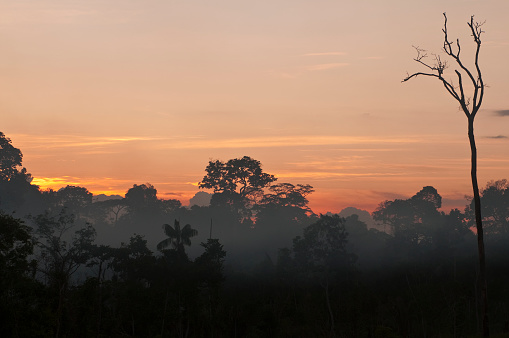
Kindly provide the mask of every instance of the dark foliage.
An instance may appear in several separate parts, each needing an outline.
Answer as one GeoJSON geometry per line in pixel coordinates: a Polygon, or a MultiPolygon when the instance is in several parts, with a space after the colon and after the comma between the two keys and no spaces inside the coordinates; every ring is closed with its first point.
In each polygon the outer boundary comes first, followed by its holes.
{"type": "MultiPolygon", "coordinates": [[[[60,190],[42,192],[25,179],[18,192],[1,203],[35,216],[19,219],[0,213],[0,336],[5,337],[286,337],[467,337],[476,335],[483,326],[475,307],[478,302],[475,235],[470,228],[474,223],[470,204],[465,210],[440,211],[441,198],[434,187],[425,187],[410,198],[382,202],[373,215],[378,227],[369,226],[355,213],[344,218],[334,214],[317,216],[308,207],[307,195],[313,191],[311,186],[268,182],[249,191],[249,220],[239,218],[238,210],[222,203],[184,208],[179,201],[158,199],[156,188],[149,184],[134,185],[123,198],[92,203],[88,189],[70,186],[60,190]],[[24,191],[33,191],[30,204],[24,191]]],[[[481,194],[487,231],[488,277],[492,309],[490,315],[492,333],[509,335],[509,291],[506,180],[489,182],[481,194]]],[[[212,200],[224,198],[224,191],[217,191],[212,200]]],[[[242,158],[257,167],[258,161],[242,158]]]]}

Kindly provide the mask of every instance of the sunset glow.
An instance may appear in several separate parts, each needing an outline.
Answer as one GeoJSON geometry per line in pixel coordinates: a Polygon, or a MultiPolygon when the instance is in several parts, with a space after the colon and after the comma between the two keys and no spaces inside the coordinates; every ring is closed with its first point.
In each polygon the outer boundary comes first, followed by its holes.
{"type": "MultiPolygon", "coordinates": [[[[472,43],[466,23],[472,14],[485,23],[480,62],[488,89],[475,124],[479,158],[479,182],[482,187],[490,180],[509,178],[509,108],[507,103],[509,44],[509,1],[499,0],[487,2],[462,0],[415,2],[401,0],[352,2],[310,1],[246,2],[233,1],[193,2],[77,1],[43,1],[0,2],[0,70],[0,106],[2,125],[0,129],[23,153],[23,163],[41,189],[57,189],[70,185],[83,186],[95,194],[124,195],[133,184],[153,183],[161,199],[177,198],[185,205],[199,190],[197,186],[210,159],[227,160],[247,155],[261,162],[264,170],[284,182],[313,185],[315,192],[308,197],[314,212],[340,211],[348,205],[372,211],[384,200],[410,197],[424,186],[433,185],[443,197],[443,209],[463,208],[471,191],[466,118],[440,83],[429,78],[400,83],[407,73],[422,70],[414,60],[413,44],[438,54],[442,45],[443,12],[447,11],[451,37],[460,39],[465,60],[472,62],[472,43]]],[[[452,63],[446,76],[454,76],[452,63]]]]}

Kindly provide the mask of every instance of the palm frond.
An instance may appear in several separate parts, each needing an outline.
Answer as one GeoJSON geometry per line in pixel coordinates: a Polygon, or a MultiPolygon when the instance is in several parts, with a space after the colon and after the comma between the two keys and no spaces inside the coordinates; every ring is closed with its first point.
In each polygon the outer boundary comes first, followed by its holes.
{"type": "Polygon", "coordinates": [[[162,250],[168,247],[173,244],[173,242],[171,238],[167,238],[157,244],[157,248],[158,250],[162,250]]]}

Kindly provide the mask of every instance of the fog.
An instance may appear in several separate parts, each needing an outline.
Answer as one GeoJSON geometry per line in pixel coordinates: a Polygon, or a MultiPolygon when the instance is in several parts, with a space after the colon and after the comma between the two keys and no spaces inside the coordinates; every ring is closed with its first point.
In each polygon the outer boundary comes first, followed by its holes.
{"type": "MultiPolygon", "coordinates": [[[[3,274],[2,313],[12,324],[2,329],[4,336],[31,335],[42,330],[53,336],[127,335],[136,336],[316,336],[334,336],[338,331],[347,336],[438,336],[444,334],[459,336],[479,331],[481,326],[476,308],[479,299],[477,251],[473,205],[469,204],[462,210],[442,211],[442,197],[434,187],[426,186],[406,198],[382,201],[373,213],[350,206],[339,213],[316,214],[308,207],[308,197],[315,189],[304,182],[281,182],[264,170],[260,162],[248,156],[224,161],[210,161],[199,184],[200,191],[185,206],[178,200],[158,198],[157,188],[149,183],[136,183],[122,196],[92,195],[86,187],[68,186],[58,190],[42,190],[31,183],[31,175],[21,164],[22,154],[2,133],[0,197],[2,246],[0,265],[3,274]],[[82,326],[88,331],[79,333],[82,326]]],[[[508,330],[509,185],[506,180],[490,181],[481,191],[491,307],[491,326],[496,333],[508,330]]]]}

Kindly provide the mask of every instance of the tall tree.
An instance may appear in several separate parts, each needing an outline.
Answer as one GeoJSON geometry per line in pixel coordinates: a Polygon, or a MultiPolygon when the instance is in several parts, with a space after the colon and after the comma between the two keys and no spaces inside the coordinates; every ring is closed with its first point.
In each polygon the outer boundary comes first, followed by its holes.
{"type": "Polygon", "coordinates": [[[30,257],[33,253],[34,241],[31,232],[31,228],[25,224],[22,220],[16,219],[10,215],[0,213],[0,318],[2,318],[2,325],[0,325],[0,336],[5,337],[16,337],[28,335],[30,325],[29,323],[33,317],[30,317],[31,309],[37,309],[36,305],[28,286],[34,281],[28,277],[34,266],[35,261],[30,261],[30,257]],[[29,308],[26,304],[30,304],[29,308]]]}
{"type": "Polygon", "coordinates": [[[309,207],[307,206],[308,202],[306,196],[310,194],[314,191],[312,186],[308,184],[297,184],[297,186],[290,183],[280,183],[272,185],[267,189],[271,192],[264,195],[259,204],[265,205],[270,204],[281,207],[295,207],[304,209],[310,211],[309,207]]]}
{"type": "Polygon", "coordinates": [[[356,258],[354,255],[346,251],[346,245],[348,241],[348,234],[345,229],[345,220],[337,215],[321,215],[319,220],[303,229],[303,236],[298,236],[294,239],[293,248],[296,264],[302,269],[304,273],[313,279],[318,280],[325,293],[326,304],[328,312],[330,329],[329,337],[335,337],[335,318],[331,303],[330,290],[330,284],[331,280],[336,279],[341,275],[347,275],[347,272],[351,269],[356,258]]]}
{"type": "Polygon", "coordinates": [[[240,158],[232,159],[226,162],[220,160],[210,161],[205,170],[206,174],[199,184],[199,188],[204,189],[213,189],[214,194],[211,200],[211,206],[227,206],[238,215],[238,219],[242,224],[246,221],[250,222],[252,214],[251,207],[257,199],[261,198],[264,189],[278,179],[273,175],[263,172],[260,162],[248,156],[240,158]]]}
{"type": "Polygon", "coordinates": [[[263,172],[260,162],[247,156],[240,158],[232,159],[225,163],[218,160],[214,161],[210,161],[206,169],[206,174],[199,184],[199,188],[213,189],[215,193],[234,193],[243,198],[251,198],[271,183],[277,180],[274,176],[263,172]]]}
{"type": "Polygon", "coordinates": [[[21,167],[22,163],[22,155],[21,151],[13,146],[11,140],[5,136],[1,131],[0,133],[0,179],[7,181],[11,179],[19,173],[18,167],[21,167]]]}
{"type": "MultiPolygon", "coordinates": [[[[506,237],[503,235],[509,235],[509,182],[505,179],[494,181],[488,182],[485,188],[481,190],[481,198],[483,221],[483,226],[486,233],[487,239],[495,236],[503,238],[506,237]]],[[[475,210],[474,200],[465,208],[470,227],[475,220],[474,214],[475,210]]]]}
{"type": "Polygon", "coordinates": [[[87,209],[92,203],[92,199],[93,195],[87,189],[83,187],[67,185],[68,186],[62,188],[57,191],[50,190],[43,193],[43,195],[49,204],[48,208],[56,213],[65,208],[68,214],[73,214],[77,220],[86,213],[87,209]]]}
{"type": "Polygon", "coordinates": [[[427,72],[418,72],[405,76],[403,83],[415,77],[424,76],[436,78],[442,83],[448,93],[458,102],[468,121],[468,135],[471,153],[471,179],[474,197],[474,204],[477,234],[479,263],[480,270],[479,276],[481,295],[480,310],[482,318],[484,336],[489,337],[488,308],[484,242],[480,195],[477,179],[477,152],[474,134],[474,120],[482,104],[485,86],[479,64],[479,56],[481,45],[482,26],[484,22],[476,22],[473,15],[468,23],[475,45],[474,70],[472,71],[465,66],[460,56],[461,48],[459,38],[455,42],[449,40],[447,26],[447,16],[444,12],[444,26],[442,30],[444,35],[443,50],[448,57],[452,58],[458,67],[454,72],[457,77],[457,82],[444,78],[444,73],[448,67],[447,61],[441,59],[440,55],[432,54],[434,61],[426,62],[427,52],[416,46],[417,55],[414,60],[427,68],[427,72]],[[472,86],[471,94],[465,93],[467,82],[472,86]],[[464,75],[467,79],[464,84],[464,75]]]}
{"type": "Polygon", "coordinates": [[[153,185],[148,183],[139,185],[135,184],[128,191],[125,195],[125,202],[129,208],[130,212],[147,212],[156,210],[158,206],[157,191],[153,185]]]}
{"type": "Polygon", "coordinates": [[[66,314],[65,309],[67,305],[67,293],[71,282],[71,278],[81,266],[85,265],[92,258],[95,244],[96,231],[90,224],[76,231],[71,236],[70,231],[75,225],[75,216],[67,214],[64,208],[58,216],[51,216],[47,213],[33,218],[37,225],[38,245],[40,251],[39,270],[46,278],[47,283],[54,294],[56,318],[55,329],[55,336],[59,337],[64,323],[63,319],[66,314]]]}
{"type": "Polygon", "coordinates": [[[175,220],[173,228],[170,224],[163,224],[164,232],[168,238],[160,242],[157,246],[157,250],[162,250],[170,246],[172,246],[181,256],[185,255],[184,245],[189,246],[191,245],[191,238],[198,235],[198,230],[194,229],[188,224],[181,228],[179,220],[175,220]]]}
{"type": "Polygon", "coordinates": [[[32,177],[22,165],[22,153],[19,149],[14,147],[10,139],[0,132],[0,209],[6,212],[10,212],[14,211],[21,212],[27,212],[23,206],[25,206],[29,209],[34,206],[28,204],[29,200],[38,199],[39,195],[38,187],[31,185],[32,177]]]}
{"type": "Polygon", "coordinates": [[[307,184],[305,185],[301,184],[295,185],[288,183],[278,183],[270,186],[267,192],[254,207],[256,214],[255,230],[264,239],[259,248],[265,250],[271,250],[277,247],[283,247],[291,244],[291,239],[301,233],[303,227],[312,223],[316,216],[309,207],[307,196],[314,191],[312,186],[307,184]]]}

